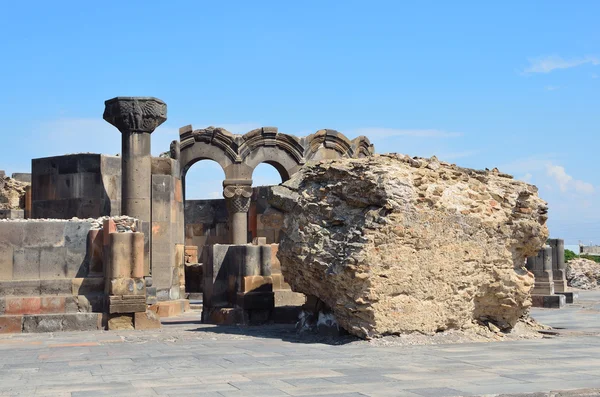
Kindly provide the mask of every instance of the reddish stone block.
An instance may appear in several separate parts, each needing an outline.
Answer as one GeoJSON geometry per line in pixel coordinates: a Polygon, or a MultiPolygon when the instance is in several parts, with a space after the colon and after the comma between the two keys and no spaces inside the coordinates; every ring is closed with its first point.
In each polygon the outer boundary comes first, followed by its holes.
{"type": "Polygon", "coordinates": [[[115,222],[111,219],[106,219],[108,220],[104,220],[103,227],[103,245],[107,247],[110,243],[110,233],[114,233],[117,231],[115,222]]]}
{"type": "Polygon", "coordinates": [[[41,298],[40,313],[47,314],[61,313],[65,313],[65,307],[66,301],[65,297],[50,296],[41,298]]]}
{"type": "Polygon", "coordinates": [[[17,333],[22,333],[22,315],[7,315],[5,316],[0,316],[0,334],[17,333]]]}
{"type": "Polygon", "coordinates": [[[180,179],[176,178],[174,178],[174,200],[177,202],[181,203],[183,202],[183,198],[182,183],[180,179]]]}
{"type": "Polygon", "coordinates": [[[6,297],[6,303],[5,314],[10,315],[35,314],[39,314],[41,311],[41,297],[6,297]]]}

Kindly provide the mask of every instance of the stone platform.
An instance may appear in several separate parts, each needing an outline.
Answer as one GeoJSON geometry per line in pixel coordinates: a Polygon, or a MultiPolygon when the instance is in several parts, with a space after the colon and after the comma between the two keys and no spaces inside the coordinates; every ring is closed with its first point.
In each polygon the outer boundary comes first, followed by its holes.
{"type": "Polygon", "coordinates": [[[533,308],[532,314],[538,321],[561,328],[556,330],[557,335],[541,339],[500,342],[426,345],[400,345],[391,338],[367,342],[349,338],[327,339],[298,335],[292,326],[238,327],[199,324],[199,313],[166,319],[161,330],[0,335],[0,395],[77,397],[116,396],[280,396],[403,396],[418,397],[523,395],[536,392],[535,397],[546,397],[551,390],[569,390],[558,395],[571,397],[599,395],[600,382],[600,292],[583,291],[578,302],[559,311],[533,308]]]}

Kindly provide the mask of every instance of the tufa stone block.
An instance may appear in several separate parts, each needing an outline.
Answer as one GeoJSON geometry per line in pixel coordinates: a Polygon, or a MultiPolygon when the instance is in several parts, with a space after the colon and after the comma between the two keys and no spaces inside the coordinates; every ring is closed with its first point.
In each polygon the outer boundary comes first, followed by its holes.
{"type": "Polygon", "coordinates": [[[133,314],[117,314],[115,315],[111,314],[108,321],[108,330],[134,330],[134,319],[133,314]]]}

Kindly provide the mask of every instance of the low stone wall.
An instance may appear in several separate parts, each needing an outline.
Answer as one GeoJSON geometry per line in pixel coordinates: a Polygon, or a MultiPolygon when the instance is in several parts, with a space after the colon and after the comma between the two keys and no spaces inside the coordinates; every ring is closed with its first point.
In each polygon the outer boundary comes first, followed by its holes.
{"type": "Polygon", "coordinates": [[[87,235],[93,224],[89,220],[2,220],[0,224],[0,280],[22,280],[41,279],[76,278],[87,277],[89,270],[89,261],[87,255],[87,235]]]}

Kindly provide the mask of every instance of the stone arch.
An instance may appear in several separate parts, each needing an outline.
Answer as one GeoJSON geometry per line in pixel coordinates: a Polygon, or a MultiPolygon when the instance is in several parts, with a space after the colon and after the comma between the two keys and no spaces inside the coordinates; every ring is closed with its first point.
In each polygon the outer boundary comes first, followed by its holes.
{"type": "Polygon", "coordinates": [[[350,157],[354,157],[354,151],[352,143],[346,136],[336,130],[326,129],[322,129],[313,134],[312,134],[305,138],[304,146],[305,148],[304,156],[307,161],[312,161],[337,158],[350,157]]]}

